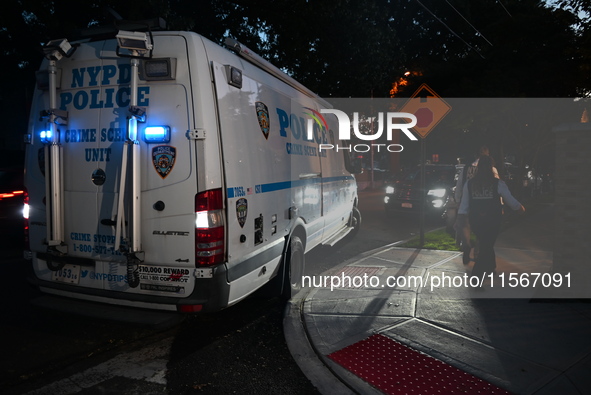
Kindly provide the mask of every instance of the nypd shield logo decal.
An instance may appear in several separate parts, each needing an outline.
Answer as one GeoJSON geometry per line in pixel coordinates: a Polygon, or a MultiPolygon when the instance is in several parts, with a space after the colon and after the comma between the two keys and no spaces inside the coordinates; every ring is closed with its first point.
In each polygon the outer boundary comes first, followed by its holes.
{"type": "Polygon", "coordinates": [[[256,102],[255,105],[258,121],[260,127],[262,132],[266,139],[268,139],[270,127],[270,122],[268,109],[266,105],[262,102],[256,102]]]}
{"type": "Polygon", "coordinates": [[[166,178],[172,170],[175,163],[176,155],[176,148],[171,146],[157,146],[152,149],[152,161],[156,171],[162,179],[166,178]]]}
{"type": "Polygon", "coordinates": [[[237,200],[236,205],[236,213],[238,222],[241,227],[244,227],[246,220],[247,216],[248,206],[247,199],[243,198],[241,198],[237,200]]]}

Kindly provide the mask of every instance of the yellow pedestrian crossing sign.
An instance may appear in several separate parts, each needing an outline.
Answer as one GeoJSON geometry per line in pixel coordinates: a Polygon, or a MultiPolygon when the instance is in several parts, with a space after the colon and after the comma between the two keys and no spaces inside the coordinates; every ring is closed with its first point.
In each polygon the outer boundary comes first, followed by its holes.
{"type": "Polygon", "coordinates": [[[400,112],[410,113],[415,115],[417,119],[417,123],[413,128],[418,135],[424,139],[443,118],[448,114],[451,109],[450,105],[438,95],[427,85],[423,84],[419,88],[403,106],[400,112]]]}

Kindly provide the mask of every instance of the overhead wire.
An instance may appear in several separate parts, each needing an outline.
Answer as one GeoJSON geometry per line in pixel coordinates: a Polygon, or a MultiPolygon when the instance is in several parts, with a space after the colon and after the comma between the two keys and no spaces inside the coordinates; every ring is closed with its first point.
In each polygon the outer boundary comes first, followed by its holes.
{"type": "Polygon", "coordinates": [[[497,4],[498,2],[501,6],[510,17],[512,17],[512,15],[501,1],[502,0],[497,0],[497,4]]]}
{"type": "Polygon", "coordinates": [[[477,34],[485,40],[489,45],[493,46],[493,45],[477,28],[466,18],[465,18],[463,14],[458,10],[447,0],[445,0],[448,5],[467,23],[475,30],[477,34]]]}
{"type": "Polygon", "coordinates": [[[418,3],[438,21],[446,28],[455,36],[460,40],[469,48],[477,53],[481,58],[485,59],[485,58],[478,49],[474,47],[471,45],[460,36],[453,30],[442,20],[434,13],[419,0],[416,0],[417,2],[418,3]]]}

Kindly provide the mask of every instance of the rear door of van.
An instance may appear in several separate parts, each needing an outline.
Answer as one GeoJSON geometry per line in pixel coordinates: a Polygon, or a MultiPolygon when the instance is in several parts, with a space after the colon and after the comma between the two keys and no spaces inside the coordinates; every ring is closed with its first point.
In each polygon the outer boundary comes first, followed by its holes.
{"type": "MultiPolygon", "coordinates": [[[[58,92],[58,107],[68,113],[68,124],[59,126],[62,160],[65,243],[67,250],[66,270],[50,270],[46,253],[46,225],[44,184],[49,171],[45,167],[45,148],[35,135],[46,127],[45,121],[37,120],[32,123],[33,144],[29,147],[27,176],[31,207],[30,231],[31,249],[39,255],[34,262],[35,273],[42,280],[90,288],[167,296],[183,297],[192,292],[194,267],[194,197],[197,190],[195,172],[195,148],[186,135],[191,128],[191,94],[189,86],[189,67],[186,39],[176,35],[154,35],[154,54],[149,61],[165,60],[174,75],[146,77],[146,64],[142,61],[138,93],[138,106],[146,109],[146,121],[138,124],[141,155],[138,169],[132,169],[128,163],[127,170],[141,176],[141,245],[145,260],[139,265],[140,287],[130,288],[127,279],[126,256],[116,248],[116,221],[121,214],[125,217],[126,235],[130,225],[129,184],[125,187],[124,212],[119,214],[118,207],[123,154],[128,127],[130,87],[130,59],[117,55],[116,40],[81,43],[72,56],[58,62],[61,77],[58,92]]],[[[48,108],[47,91],[36,97],[35,112],[48,108]]],[[[125,247],[128,241],[123,239],[120,244],[125,247]]]]}

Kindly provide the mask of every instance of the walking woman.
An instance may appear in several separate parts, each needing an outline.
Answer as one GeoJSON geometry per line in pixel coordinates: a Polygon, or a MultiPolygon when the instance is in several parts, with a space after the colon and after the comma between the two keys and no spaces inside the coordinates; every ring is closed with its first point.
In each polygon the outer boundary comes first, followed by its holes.
{"type": "Polygon", "coordinates": [[[512,196],[505,182],[496,178],[493,168],[492,157],[483,155],[479,157],[477,174],[464,185],[463,195],[458,214],[468,214],[470,225],[478,240],[480,247],[479,253],[472,271],[472,276],[482,277],[484,273],[490,274],[496,270],[496,259],[494,247],[501,226],[503,211],[501,200],[513,210],[525,212],[523,205],[512,196]]]}

